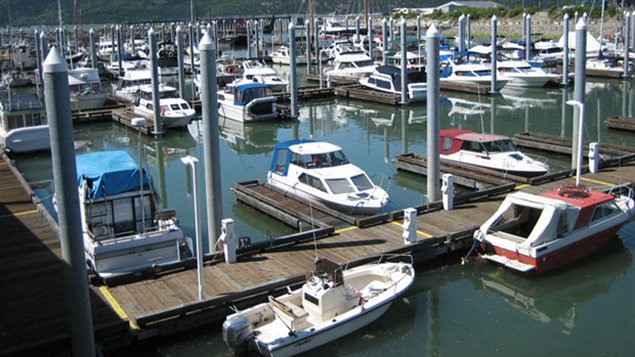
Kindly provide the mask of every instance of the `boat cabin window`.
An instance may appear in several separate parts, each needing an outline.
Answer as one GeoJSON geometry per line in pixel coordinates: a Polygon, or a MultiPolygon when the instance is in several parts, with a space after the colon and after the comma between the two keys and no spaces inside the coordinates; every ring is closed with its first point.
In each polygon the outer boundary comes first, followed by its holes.
{"type": "Polygon", "coordinates": [[[373,184],[365,174],[359,174],[359,175],[351,177],[351,180],[360,192],[361,191],[371,189],[375,186],[373,184]]]}
{"type": "Polygon", "coordinates": [[[270,95],[268,88],[262,87],[256,88],[250,88],[242,92],[237,92],[237,101],[239,102],[248,103],[254,99],[266,97],[270,95]]]}
{"type": "Polygon", "coordinates": [[[597,222],[605,218],[622,212],[620,208],[613,201],[609,201],[601,204],[597,206],[594,210],[591,221],[593,223],[597,222]]]}
{"type": "Polygon", "coordinates": [[[444,137],[443,136],[441,145],[442,147],[442,151],[447,151],[451,149],[453,141],[452,138],[448,137],[444,137]]]}
{"type": "MultiPolygon", "coordinates": [[[[342,150],[332,152],[328,153],[312,154],[308,154],[302,155],[301,159],[303,163],[305,163],[307,168],[321,168],[334,167],[342,165],[349,163],[347,159],[342,150]]],[[[293,157],[291,161],[295,161],[293,157]]],[[[294,157],[298,154],[294,154],[294,157]]]]}
{"type": "MultiPolygon", "coordinates": [[[[385,89],[392,89],[392,87],[391,82],[384,80],[378,79],[376,82],[377,87],[385,89]]],[[[395,90],[397,90],[396,88],[395,90]]]]}
{"type": "Polygon", "coordinates": [[[484,146],[486,151],[491,152],[504,152],[515,151],[516,149],[511,139],[506,139],[502,140],[498,140],[490,142],[484,142],[483,145],[484,146]]]}
{"type": "Polygon", "coordinates": [[[9,115],[8,117],[7,124],[5,130],[10,130],[18,128],[27,127],[44,124],[47,122],[39,113],[23,113],[25,114],[9,115]]]}
{"type": "Polygon", "coordinates": [[[499,231],[513,235],[520,238],[526,238],[530,235],[542,213],[542,209],[512,204],[498,219],[490,228],[493,231],[499,231]]]}
{"type": "Polygon", "coordinates": [[[320,179],[310,175],[304,173],[299,176],[298,180],[303,183],[313,188],[320,190],[320,191],[327,192],[326,189],[320,179]]]}
{"type": "Polygon", "coordinates": [[[161,99],[166,98],[178,98],[180,97],[178,91],[176,90],[169,90],[167,91],[160,91],[160,97],[161,99]]]}
{"type": "Polygon", "coordinates": [[[374,66],[374,64],[372,60],[369,59],[367,60],[356,61],[355,63],[355,66],[360,67],[369,67],[374,66]]]}
{"type": "MultiPolygon", "coordinates": [[[[287,159],[288,151],[284,150],[279,150],[277,153],[277,159],[274,172],[281,175],[284,175],[287,159]]],[[[300,166],[298,163],[292,161],[293,164],[300,166]]],[[[292,157],[294,158],[299,155],[295,154],[292,157]]]]}
{"type": "Polygon", "coordinates": [[[334,194],[342,194],[347,193],[354,192],[353,188],[352,188],[347,179],[343,178],[339,179],[327,179],[326,182],[329,187],[333,193],[334,194]]]}
{"type": "MultiPolygon", "coordinates": [[[[138,196],[134,197],[128,197],[96,203],[92,203],[88,205],[87,209],[89,229],[96,238],[126,234],[142,231],[141,212],[140,201],[138,196]]],[[[153,211],[150,196],[146,194],[143,200],[144,206],[143,215],[145,218],[145,225],[146,231],[152,227],[152,221],[153,211]]]]}
{"type": "Polygon", "coordinates": [[[461,148],[463,150],[475,152],[484,152],[485,150],[479,142],[469,141],[464,141],[461,148]]]}

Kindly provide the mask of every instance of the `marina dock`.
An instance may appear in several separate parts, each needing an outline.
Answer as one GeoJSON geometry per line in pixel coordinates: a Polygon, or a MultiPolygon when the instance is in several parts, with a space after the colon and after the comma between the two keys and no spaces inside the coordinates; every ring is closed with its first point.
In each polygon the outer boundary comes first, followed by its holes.
{"type": "Polygon", "coordinates": [[[614,116],[606,119],[606,124],[608,128],[613,129],[629,131],[635,131],[635,118],[631,117],[619,116],[614,116]]]}

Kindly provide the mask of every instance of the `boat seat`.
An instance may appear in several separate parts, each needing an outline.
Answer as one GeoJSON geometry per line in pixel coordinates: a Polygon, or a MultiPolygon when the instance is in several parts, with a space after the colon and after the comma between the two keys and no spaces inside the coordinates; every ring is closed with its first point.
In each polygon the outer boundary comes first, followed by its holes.
{"type": "Polygon", "coordinates": [[[276,299],[273,296],[269,296],[269,301],[272,308],[277,319],[281,319],[284,324],[290,328],[295,331],[300,330],[308,326],[307,318],[308,316],[308,312],[296,305],[290,302],[282,302],[276,299]]]}

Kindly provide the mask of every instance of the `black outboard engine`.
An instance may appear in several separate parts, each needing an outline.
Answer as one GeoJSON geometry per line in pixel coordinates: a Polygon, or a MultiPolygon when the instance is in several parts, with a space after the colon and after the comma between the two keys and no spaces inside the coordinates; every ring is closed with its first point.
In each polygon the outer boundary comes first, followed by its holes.
{"type": "Polygon", "coordinates": [[[242,316],[235,316],[226,320],[223,324],[223,342],[231,349],[234,354],[239,354],[247,352],[250,347],[250,342],[253,337],[253,329],[248,319],[242,316]]]}

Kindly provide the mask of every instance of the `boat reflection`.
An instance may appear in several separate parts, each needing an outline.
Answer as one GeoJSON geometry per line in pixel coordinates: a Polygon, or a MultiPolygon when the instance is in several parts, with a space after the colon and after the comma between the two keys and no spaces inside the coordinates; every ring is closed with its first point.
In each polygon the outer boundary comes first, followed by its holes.
{"type": "Polygon", "coordinates": [[[478,290],[485,290],[493,292],[503,298],[505,302],[527,315],[540,322],[548,323],[556,320],[562,322],[569,330],[574,329],[577,315],[576,306],[588,300],[594,299],[598,296],[610,292],[612,283],[626,275],[632,262],[632,255],[624,246],[621,239],[613,239],[605,250],[569,268],[562,272],[534,279],[517,274],[506,272],[501,268],[491,269],[485,266],[484,262],[477,263],[472,280],[478,290]]]}
{"type": "Polygon", "coordinates": [[[243,154],[255,154],[271,152],[277,143],[277,130],[280,128],[287,128],[298,124],[293,122],[265,122],[251,123],[241,122],[225,118],[219,118],[219,128],[221,138],[227,142],[232,151],[243,154]]]}
{"type": "Polygon", "coordinates": [[[558,98],[562,95],[560,90],[547,90],[544,88],[538,88],[506,87],[499,92],[504,99],[504,103],[498,104],[496,108],[511,111],[527,108],[536,108],[553,109],[557,107],[559,102],[558,98]]]}

